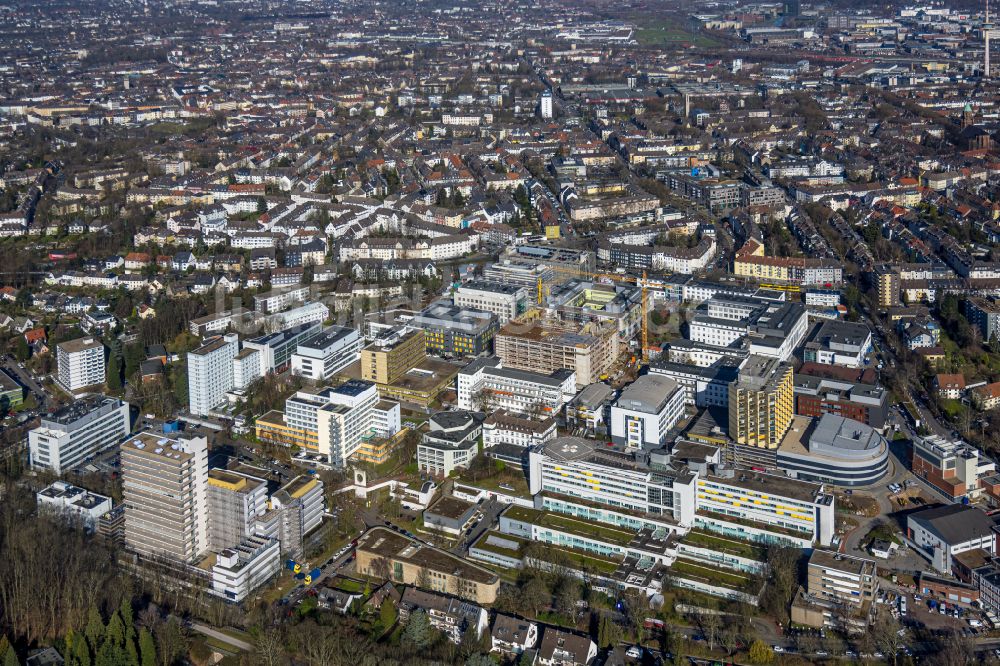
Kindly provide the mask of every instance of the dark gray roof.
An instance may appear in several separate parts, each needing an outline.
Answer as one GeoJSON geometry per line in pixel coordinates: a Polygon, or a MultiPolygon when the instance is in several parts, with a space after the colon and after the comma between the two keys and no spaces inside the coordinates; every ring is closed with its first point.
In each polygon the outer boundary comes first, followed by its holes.
{"type": "Polygon", "coordinates": [[[959,544],[989,534],[993,531],[993,523],[985,513],[977,508],[960,504],[950,504],[931,508],[912,514],[909,519],[915,521],[936,534],[944,541],[949,544],[959,544]]]}

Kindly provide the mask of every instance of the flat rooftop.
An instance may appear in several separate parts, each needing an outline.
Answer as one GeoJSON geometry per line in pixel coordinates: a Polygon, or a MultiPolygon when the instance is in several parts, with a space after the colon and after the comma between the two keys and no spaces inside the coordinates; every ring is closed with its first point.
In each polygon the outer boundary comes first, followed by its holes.
{"type": "Polygon", "coordinates": [[[58,348],[70,353],[74,353],[99,348],[103,348],[103,344],[97,339],[90,337],[85,337],[64,342],[59,344],[58,348]]]}
{"type": "Polygon", "coordinates": [[[706,480],[721,484],[742,488],[749,491],[771,495],[777,495],[806,502],[814,502],[821,493],[822,485],[793,479],[782,476],[767,474],[743,468],[735,468],[733,477],[728,478],[717,473],[707,475],[706,480]]]}
{"type": "Polygon", "coordinates": [[[404,561],[431,571],[444,573],[463,579],[489,585],[496,583],[499,577],[493,572],[447,552],[427,545],[384,527],[374,527],[357,540],[357,549],[390,560],[404,561]]]}
{"type": "Polygon", "coordinates": [[[826,569],[832,569],[846,572],[856,575],[861,575],[865,573],[874,575],[876,568],[876,561],[852,556],[826,550],[814,549],[808,563],[810,567],[820,567],[826,569]]]}

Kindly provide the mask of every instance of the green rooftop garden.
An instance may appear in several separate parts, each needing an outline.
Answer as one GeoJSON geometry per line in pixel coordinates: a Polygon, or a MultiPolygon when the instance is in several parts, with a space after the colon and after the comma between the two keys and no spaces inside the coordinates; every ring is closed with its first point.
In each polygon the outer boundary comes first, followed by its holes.
{"type": "Polygon", "coordinates": [[[764,561],[766,557],[766,549],[757,544],[733,539],[713,534],[708,531],[700,529],[692,529],[680,542],[692,546],[711,550],[758,561],[764,561]]]}
{"type": "Polygon", "coordinates": [[[748,577],[732,571],[725,571],[705,566],[683,559],[679,559],[671,566],[671,571],[680,577],[697,580],[715,586],[740,591],[753,592],[754,582],[748,577]]]}

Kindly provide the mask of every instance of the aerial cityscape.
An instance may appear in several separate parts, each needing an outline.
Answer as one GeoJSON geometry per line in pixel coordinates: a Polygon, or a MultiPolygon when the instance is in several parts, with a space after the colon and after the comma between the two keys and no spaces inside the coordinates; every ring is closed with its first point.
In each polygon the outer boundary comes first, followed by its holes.
{"type": "Polygon", "coordinates": [[[592,666],[866,664],[1000,664],[1000,252],[1000,34],[988,0],[875,4],[844,0],[755,2],[352,0],[0,0],[0,566],[0,666],[592,666]]]}

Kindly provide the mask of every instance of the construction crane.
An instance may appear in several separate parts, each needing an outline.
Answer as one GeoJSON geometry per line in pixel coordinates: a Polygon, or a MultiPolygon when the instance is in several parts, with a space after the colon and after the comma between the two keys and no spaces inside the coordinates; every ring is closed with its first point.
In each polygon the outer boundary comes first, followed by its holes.
{"type": "MultiPolygon", "coordinates": [[[[592,272],[576,269],[545,265],[555,273],[559,273],[577,279],[599,280],[604,279],[613,282],[621,282],[634,283],[640,288],[641,300],[641,347],[643,360],[648,362],[650,350],[648,336],[648,322],[649,318],[648,297],[648,282],[647,273],[644,269],[641,277],[624,274],[592,272]]],[[[543,306],[546,293],[543,276],[537,277],[536,296],[538,306],[543,306]]]]}

